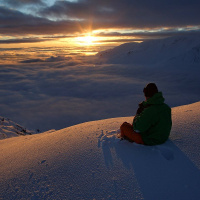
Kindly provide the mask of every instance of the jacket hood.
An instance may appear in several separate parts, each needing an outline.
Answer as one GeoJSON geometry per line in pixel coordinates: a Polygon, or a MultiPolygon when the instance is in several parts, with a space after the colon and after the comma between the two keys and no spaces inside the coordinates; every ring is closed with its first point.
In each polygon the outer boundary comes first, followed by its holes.
{"type": "Polygon", "coordinates": [[[143,105],[156,105],[163,104],[165,100],[162,94],[162,92],[159,92],[157,93],[150,98],[148,100],[143,102],[143,105]]]}

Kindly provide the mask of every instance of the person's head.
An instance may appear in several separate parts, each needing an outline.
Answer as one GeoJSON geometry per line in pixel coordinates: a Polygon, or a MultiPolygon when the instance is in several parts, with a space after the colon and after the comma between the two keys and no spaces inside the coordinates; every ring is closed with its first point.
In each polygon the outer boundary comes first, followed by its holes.
{"type": "Polygon", "coordinates": [[[148,83],[144,89],[143,88],[144,95],[146,98],[147,99],[151,97],[155,94],[158,93],[158,89],[155,83],[148,83]]]}

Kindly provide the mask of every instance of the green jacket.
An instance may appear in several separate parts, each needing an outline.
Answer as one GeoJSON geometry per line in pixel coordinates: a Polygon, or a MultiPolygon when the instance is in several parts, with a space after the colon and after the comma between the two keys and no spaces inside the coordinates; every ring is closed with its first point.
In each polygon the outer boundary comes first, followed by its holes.
{"type": "Polygon", "coordinates": [[[164,103],[164,99],[161,92],[158,92],[152,97],[147,100],[148,101],[143,101],[142,104],[145,108],[144,109],[140,114],[136,115],[133,121],[133,127],[134,131],[138,132],[141,134],[144,144],[149,145],[156,145],[164,143],[168,138],[170,134],[172,124],[171,115],[171,109],[168,105],[164,103]]]}

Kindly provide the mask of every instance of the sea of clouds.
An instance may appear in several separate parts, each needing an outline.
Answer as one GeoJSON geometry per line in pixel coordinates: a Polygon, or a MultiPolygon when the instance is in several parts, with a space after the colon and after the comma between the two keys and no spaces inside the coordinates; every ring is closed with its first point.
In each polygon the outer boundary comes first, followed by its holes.
{"type": "Polygon", "coordinates": [[[76,58],[56,56],[58,57],[50,57],[46,59],[35,59],[20,61],[19,63],[10,65],[0,65],[0,111],[1,116],[7,117],[20,124],[32,130],[40,129],[40,131],[45,131],[51,129],[59,129],[87,121],[116,117],[131,116],[135,115],[138,103],[144,100],[143,91],[144,86],[149,82],[155,82],[158,86],[159,90],[162,91],[167,103],[172,107],[199,101],[199,69],[198,64],[191,66],[169,66],[165,65],[161,66],[136,65],[132,64],[103,64],[99,58],[90,56],[76,58]]]}

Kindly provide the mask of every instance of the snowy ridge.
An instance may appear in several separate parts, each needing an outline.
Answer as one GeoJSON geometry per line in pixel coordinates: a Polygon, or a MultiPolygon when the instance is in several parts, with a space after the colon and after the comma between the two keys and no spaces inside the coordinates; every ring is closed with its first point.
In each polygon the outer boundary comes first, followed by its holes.
{"type": "Polygon", "coordinates": [[[200,61],[199,59],[200,55],[199,49],[200,43],[200,35],[193,34],[195,35],[179,36],[171,37],[163,39],[153,40],[147,40],[141,43],[131,43],[123,44],[113,49],[107,50],[103,52],[98,53],[99,58],[103,62],[113,63],[130,64],[158,64],[168,62],[171,60],[176,63],[185,63],[185,61],[188,63],[199,63],[200,61]]]}
{"type": "Polygon", "coordinates": [[[200,44],[196,46],[195,46],[186,52],[183,53],[176,57],[172,57],[169,61],[172,63],[176,63],[179,62],[177,63],[183,62],[187,64],[199,64],[200,62],[200,44]]]}
{"type": "Polygon", "coordinates": [[[119,128],[124,121],[131,122],[133,118],[131,117],[115,118],[84,123],[49,133],[42,133],[28,136],[11,138],[0,141],[1,154],[0,159],[1,163],[0,168],[1,173],[0,176],[1,199],[110,199],[122,199],[173,200],[181,199],[184,200],[190,199],[195,200],[200,200],[200,161],[199,157],[200,149],[199,142],[200,144],[200,101],[193,104],[172,108],[173,126],[169,140],[165,144],[154,146],[146,146],[140,145],[123,140],[122,141],[117,137],[119,128]]]}
{"type": "Polygon", "coordinates": [[[22,136],[35,134],[35,132],[33,131],[28,130],[20,125],[14,122],[7,118],[1,117],[0,115],[0,139],[3,139],[17,136],[24,135],[22,136]]]}

